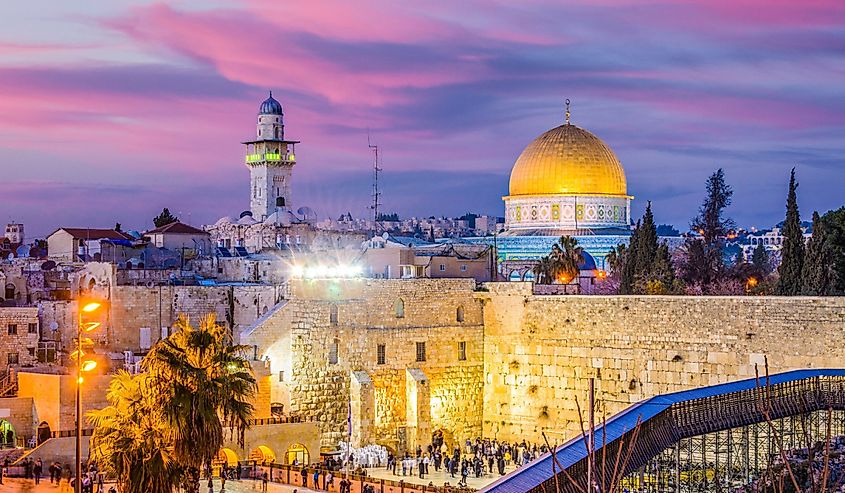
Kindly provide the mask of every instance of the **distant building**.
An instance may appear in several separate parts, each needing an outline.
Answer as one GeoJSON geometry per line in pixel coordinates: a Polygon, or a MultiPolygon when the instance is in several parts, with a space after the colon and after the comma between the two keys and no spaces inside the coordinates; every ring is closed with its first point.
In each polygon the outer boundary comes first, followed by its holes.
{"type": "Polygon", "coordinates": [[[4,237],[13,245],[20,245],[24,243],[25,239],[24,229],[24,225],[19,223],[10,223],[6,225],[4,237]]]}
{"type": "Polygon", "coordinates": [[[482,283],[495,279],[495,266],[492,248],[485,245],[477,245],[451,242],[439,243],[431,243],[412,237],[392,236],[386,233],[364,242],[364,254],[362,260],[364,264],[365,275],[369,277],[391,279],[432,278],[471,278],[482,283]]]}
{"type": "Polygon", "coordinates": [[[48,251],[48,258],[55,261],[61,261],[72,262],[83,261],[93,258],[95,253],[100,253],[100,240],[120,240],[128,242],[135,239],[128,234],[110,229],[82,228],[60,228],[47,237],[48,251]]]}
{"type": "Polygon", "coordinates": [[[144,234],[155,247],[179,251],[189,250],[197,255],[210,254],[212,245],[211,246],[210,234],[206,231],[202,230],[177,221],[149,231],[144,234]]]}

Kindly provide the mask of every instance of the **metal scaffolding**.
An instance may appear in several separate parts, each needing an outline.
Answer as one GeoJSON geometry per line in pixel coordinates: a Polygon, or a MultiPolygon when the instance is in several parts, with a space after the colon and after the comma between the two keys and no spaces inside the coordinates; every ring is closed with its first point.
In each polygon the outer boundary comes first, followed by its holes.
{"type": "MultiPolygon", "coordinates": [[[[628,475],[623,481],[623,487],[642,493],[688,493],[727,492],[758,479],[780,453],[775,437],[779,436],[786,451],[804,448],[826,438],[828,413],[824,410],[801,415],[791,416],[773,421],[774,432],[766,422],[681,439],[672,446],[662,451],[638,470],[628,475]]],[[[834,411],[831,415],[831,436],[845,436],[845,411],[834,411]]]]}

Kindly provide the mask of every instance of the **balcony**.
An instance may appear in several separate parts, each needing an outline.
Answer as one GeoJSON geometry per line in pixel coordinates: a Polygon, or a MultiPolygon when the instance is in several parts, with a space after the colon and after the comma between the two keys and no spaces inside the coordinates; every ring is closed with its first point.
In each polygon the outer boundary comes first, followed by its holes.
{"type": "Polygon", "coordinates": [[[272,153],[258,153],[254,154],[246,154],[246,163],[265,162],[295,162],[295,155],[292,153],[288,154],[272,153]]]}

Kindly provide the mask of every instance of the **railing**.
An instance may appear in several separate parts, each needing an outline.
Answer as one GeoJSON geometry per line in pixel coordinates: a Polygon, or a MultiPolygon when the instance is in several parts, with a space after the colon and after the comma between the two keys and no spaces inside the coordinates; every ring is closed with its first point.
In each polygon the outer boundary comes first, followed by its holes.
{"type": "Polygon", "coordinates": [[[268,475],[268,481],[296,486],[301,486],[323,491],[336,492],[340,491],[339,481],[346,478],[351,482],[351,493],[363,493],[366,485],[370,487],[373,493],[471,493],[476,491],[470,488],[460,488],[456,486],[438,486],[408,483],[402,480],[393,480],[352,473],[348,474],[342,470],[331,471],[327,469],[308,466],[304,468],[306,473],[304,482],[302,474],[303,467],[290,465],[272,463],[268,464],[255,461],[241,461],[241,479],[262,480],[265,471],[268,475]],[[333,476],[333,484],[324,486],[323,481],[329,471],[333,476]],[[314,471],[319,471],[319,484],[316,488],[313,482],[314,471]]]}
{"type": "Polygon", "coordinates": [[[254,154],[246,154],[246,162],[275,161],[282,161],[291,162],[295,161],[295,157],[293,153],[286,154],[276,153],[266,153],[264,154],[258,153],[254,154]]]}
{"type": "MultiPolygon", "coordinates": [[[[76,437],[76,430],[62,430],[58,431],[51,431],[51,438],[57,438],[76,437]]],[[[82,429],[82,436],[92,436],[94,429],[82,429]]]]}
{"type": "Polygon", "coordinates": [[[13,397],[17,395],[18,385],[17,379],[15,374],[12,371],[8,370],[0,376],[0,397],[13,397]]]}
{"type": "Polygon", "coordinates": [[[248,420],[248,424],[251,426],[260,425],[283,424],[292,423],[304,423],[318,421],[314,415],[306,416],[288,415],[290,416],[285,416],[266,418],[257,418],[248,420]]]}

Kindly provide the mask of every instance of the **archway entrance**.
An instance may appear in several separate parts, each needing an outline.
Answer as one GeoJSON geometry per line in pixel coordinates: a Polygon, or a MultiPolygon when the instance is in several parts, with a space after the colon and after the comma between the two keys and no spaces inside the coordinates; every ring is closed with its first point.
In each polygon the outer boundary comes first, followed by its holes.
{"type": "Polygon", "coordinates": [[[310,460],[310,455],[306,447],[300,443],[296,443],[289,446],[285,454],[285,464],[308,464],[310,460]]]}
{"type": "Polygon", "coordinates": [[[218,453],[215,459],[216,465],[221,465],[225,464],[228,466],[232,467],[236,466],[238,462],[238,458],[236,453],[232,450],[228,448],[222,448],[218,453]]]}
{"type": "Polygon", "coordinates": [[[0,421],[0,447],[5,448],[10,448],[16,446],[16,435],[13,426],[6,419],[0,421]]]}
{"type": "Polygon", "coordinates": [[[51,438],[51,429],[49,425],[46,421],[42,421],[39,425],[37,429],[37,444],[39,445],[45,441],[51,438]]]}
{"type": "Polygon", "coordinates": [[[257,462],[258,464],[269,463],[275,462],[276,458],[274,452],[267,446],[262,445],[251,451],[250,453],[249,460],[257,462]]]}

